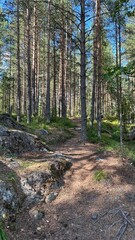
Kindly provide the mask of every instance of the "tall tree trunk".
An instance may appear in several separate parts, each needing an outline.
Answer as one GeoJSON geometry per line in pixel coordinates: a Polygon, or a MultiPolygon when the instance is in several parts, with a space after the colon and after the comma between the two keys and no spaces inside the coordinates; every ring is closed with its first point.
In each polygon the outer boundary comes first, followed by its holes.
{"type": "MultiPolygon", "coordinates": [[[[45,92],[46,88],[46,42],[44,39],[43,52],[43,71],[42,86],[42,92],[41,96],[42,110],[42,116],[46,115],[45,114],[45,98],[46,90],[45,92]]],[[[45,40],[46,33],[46,30],[44,26],[44,30],[43,35],[45,40]]]]}
{"type": "Polygon", "coordinates": [[[62,89],[62,117],[64,117],[65,119],[66,115],[66,103],[65,88],[65,38],[63,30],[62,32],[62,77],[61,81],[62,79],[61,85],[62,83],[61,91],[62,89]]]}
{"type": "Polygon", "coordinates": [[[30,30],[31,18],[30,1],[28,0],[27,3],[27,75],[28,73],[27,80],[27,123],[29,124],[31,121],[31,113],[32,115],[31,108],[31,39],[30,30]]]}
{"type": "Polygon", "coordinates": [[[101,12],[101,5],[100,0],[97,0],[96,8],[97,8],[96,14],[97,16],[97,33],[98,31],[97,36],[97,53],[98,51],[97,60],[98,67],[97,84],[97,91],[98,95],[97,100],[97,116],[98,132],[98,138],[100,141],[101,137],[101,119],[102,121],[101,114],[101,76],[102,78],[101,69],[101,14],[100,16],[101,12]]]}
{"type": "MultiPolygon", "coordinates": [[[[119,53],[118,44],[118,21],[116,18],[115,25],[115,37],[116,51],[116,65],[117,69],[119,65],[119,56],[118,51],[119,53]]],[[[117,75],[116,79],[117,87],[117,109],[118,119],[120,116],[120,102],[119,99],[120,101],[119,97],[120,99],[119,92],[119,79],[117,75]]]]}
{"type": "MultiPolygon", "coordinates": [[[[68,23],[67,21],[68,17],[67,15],[66,24],[66,33],[64,39],[65,43],[63,44],[65,45],[64,50],[64,91],[65,93],[63,97],[64,97],[63,100],[64,100],[63,107],[63,117],[66,117],[67,107],[67,91],[66,87],[68,72],[67,73],[68,61],[68,33],[67,35],[68,29],[68,23]]],[[[63,20],[64,22],[64,17],[63,20]]]]}
{"type": "Polygon", "coordinates": [[[37,74],[37,3],[35,0],[34,7],[34,11],[33,16],[34,14],[33,21],[33,56],[32,71],[32,114],[35,114],[35,103],[36,95],[35,90],[36,92],[35,86],[37,74]]]}
{"type": "Polygon", "coordinates": [[[75,118],[76,112],[76,64],[75,51],[74,52],[74,66],[73,79],[73,115],[75,118]]]}
{"type": "Polygon", "coordinates": [[[56,45],[55,38],[55,34],[54,32],[54,36],[53,49],[53,71],[54,69],[53,75],[54,73],[53,80],[53,92],[52,107],[52,116],[55,117],[57,116],[56,100],[56,45]]]}
{"type": "MultiPolygon", "coordinates": [[[[35,85],[35,115],[38,115],[39,105],[39,93],[40,79],[40,75],[39,77],[40,73],[40,40],[39,36],[37,36],[37,54],[36,67],[37,65],[36,70],[35,85]]],[[[36,34],[38,35],[38,33],[36,34]]]]}
{"type": "Polygon", "coordinates": [[[47,33],[48,31],[47,40],[47,85],[46,100],[46,108],[45,117],[48,123],[49,121],[50,123],[50,36],[51,38],[50,33],[50,16],[51,12],[49,11],[51,11],[50,4],[50,0],[48,0],[48,20],[47,27],[48,25],[47,33]]]}
{"type": "Polygon", "coordinates": [[[70,66],[69,73],[69,115],[71,118],[72,112],[72,62],[71,47],[71,37],[69,43],[70,48],[69,53],[69,68],[70,66]]]}
{"type": "MultiPolygon", "coordinates": [[[[11,51],[11,34],[10,36],[10,80],[11,84],[10,82],[9,93],[9,102],[8,113],[11,114],[12,114],[12,111],[14,111],[13,105],[14,107],[13,103],[15,103],[11,101],[11,96],[13,96],[14,91],[13,86],[14,82],[14,78],[12,78],[12,56],[11,55],[12,54],[11,51]],[[13,89],[11,92],[11,87],[13,89]],[[12,83],[11,80],[11,78],[12,79],[12,83]],[[12,102],[12,106],[11,104],[12,102]]],[[[13,101],[13,98],[12,99],[13,101]]]]}
{"type": "MultiPolygon", "coordinates": [[[[120,127],[120,141],[121,151],[123,151],[123,126],[122,111],[122,81],[121,76],[120,74],[119,81],[119,111],[120,127]]],[[[120,12],[119,15],[119,24],[118,28],[119,44],[119,66],[121,70],[121,25],[120,12]]]]}
{"type": "MultiPolygon", "coordinates": [[[[93,42],[93,76],[92,89],[91,110],[91,127],[93,127],[94,120],[95,118],[95,97],[96,91],[97,75],[97,43],[98,39],[97,38],[97,14],[94,22],[93,42]]],[[[95,5],[94,8],[95,10],[95,5]]]]}
{"type": "Polygon", "coordinates": [[[81,0],[81,136],[83,140],[86,140],[87,132],[87,124],[86,107],[86,59],[85,42],[85,10],[85,0],[81,0]]]}
{"type": "Polygon", "coordinates": [[[17,0],[17,97],[16,101],[17,105],[17,122],[20,122],[20,118],[21,104],[21,83],[20,68],[20,13],[19,15],[20,2],[21,1],[17,0]]]}
{"type": "MultiPolygon", "coordinates": [[[[23,76],[22,91],[22,113],[26,115],[27,109],[27,94],[26,85],[27,85],[26,78],[26,74],[27,76],[26,71],[27,73],[26,64],[27,58],[26,54],[27,55],[26,51],[27,47],[27,21],[26,23],[27,19],[24,19],[24,25],[23,40],[23,60],[24,58],[23,65],[23,76]]],[[[25,16],[25,11],[24,14],[25,16]]]]}
{"type": "MultiPolygon", "coordinates": [[[[65,20],[62,14],[62,25],[60,41],[60,56],[59,73],[59,116],[66,117],[66,103],[65,86],[65,65],[66,67],[65,62],[65,38],[64,29],[65,25],[64,22],[65,20]]],[[[62,3],[63,12],[64,10],[63,4],[62,3]]]]}

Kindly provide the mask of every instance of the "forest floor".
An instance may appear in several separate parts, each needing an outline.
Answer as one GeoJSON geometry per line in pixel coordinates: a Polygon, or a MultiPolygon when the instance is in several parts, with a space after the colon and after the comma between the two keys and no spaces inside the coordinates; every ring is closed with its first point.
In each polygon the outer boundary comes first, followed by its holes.
{"type": "Polygon", "coordinates": [[[129,163],[126,159],[119,158],[115,153],[109,152],[100,152],[99,149],[100,149],[99,145],[81,141],[80,132],[79,128],[77,128],[72,130],[75,136],[60,145],[54,147],[56,153],[61,153],[70,158],[73,164],[71,168],[64,176],[65,185],[62,188],[57,198],[52,202],[47,204],[43,203],[38,204],[34,209],[41,209],[45,214],[42,220],[35,220],[30,218],[29,213],[29,208],[17,215],[16,228],[10,231],[10,240],[76,240],[74,239],[82,240],[120,240],[135,240],[135,167],[129,163]]]}

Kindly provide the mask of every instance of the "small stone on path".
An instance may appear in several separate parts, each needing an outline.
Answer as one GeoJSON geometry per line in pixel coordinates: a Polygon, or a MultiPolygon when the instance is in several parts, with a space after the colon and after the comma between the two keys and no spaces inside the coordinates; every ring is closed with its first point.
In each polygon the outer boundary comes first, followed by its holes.
{"type": "Polygon", "coordinates": [[[96,213],[92,214],[91,219],[93,220],[97,220],[98,216],[98,215],[99,214],[96,213]]]}
{"type": "Polygon", "coordinates": [[[46,198],[46,203],[49,203],[56,199],[56,198],[58,195],[58,193],[54,192],[50,193],[46,198]]]}
{"type": "Polygon", "coordinates": [[[41,220],[44,216],[44,212],[37,210],[33,210],[33,209],[29,211],[29,213],[32,219],[33,218],[36,220],[41,220]]]}

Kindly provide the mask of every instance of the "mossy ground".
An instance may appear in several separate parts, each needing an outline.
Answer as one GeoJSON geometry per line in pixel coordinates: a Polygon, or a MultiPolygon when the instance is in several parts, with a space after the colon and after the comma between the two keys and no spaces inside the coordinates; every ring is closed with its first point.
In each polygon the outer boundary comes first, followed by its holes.
{"type": "Polygon", "coordinates": [[[59,117],[53,118],[51,119],[50,123],[48,123],[41,117],[33,117],[31,123],[29,124],[27,124],[26,117],[22,117],[22,121],[21,122],[23,125],[27,127],[27,131],[33,134],[35,134],[36,130],[43,129],[47,130],[49,134],[45,136],[45,138],[43,139],[41,135],[41,140],[44,140],[47,144],[54,145],[54,144],[63,142],[73,136],[73,132],[69,130],[75,127],[75,125],[70,119],[66,118],[57,118],[59,117]]]}
{"type": "MultiPolygon", "coordinates": [[[[104,120],[102,123],[102,135],[100,143],[100,151],[114,151],[119,154],[122,154],[123,157],[127,157],[128,158],[135,164],[135,149],[134,144],[135,146],[135,141],[132,140],[132,141],[128,139],[128,134],[131,128],[135,127],[135,125],[128,124],[124,126],[123,127],[123,148],[121,153],[120,140],[120,133],[119,122],[116,120],[111,120],[113,121],[108,120],[104,120]]],[[[90,142],[94,143],[98,143],[97,129],[97,125],[95,122],[93,128],[88,127],[88,138],[90,142]]]]}

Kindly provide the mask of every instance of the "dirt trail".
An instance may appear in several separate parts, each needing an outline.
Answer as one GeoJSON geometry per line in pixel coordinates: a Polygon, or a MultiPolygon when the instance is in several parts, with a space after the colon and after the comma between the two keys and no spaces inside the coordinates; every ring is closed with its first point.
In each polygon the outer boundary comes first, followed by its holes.
{"type": "Polygon", "coordinates": [[[35,221],[29,218],[27,211],[21,215],[21,218],[18,218],[18,230],[13,235],[13,239],[22,240],[76,240],[74,239],[83,240],[109,240],[113,239],[116,240],[120,239],[127,240],[135,240],[135,230],[134,226],[135,218],[135,169],[128,162],[117,157],[110,152],[100,153],[98,145],[96,145],[86,142],[84,143],[80,141],[80,131],[74,129],[75,137],[62,144],[56,148],[56,152],[65,154],[66,156],[70,158],[73,164],[72,168],[65,174],[64,178],[65,184],[54,202],[47,204],[43,203],[39,204],[38,208],[43,210],[45,214],[44,218],[40,221],[35,221]],[[102,170],[107,173],[107,178],[100,182],[97,182],[94,177],[95,170],[102,170]]]}

